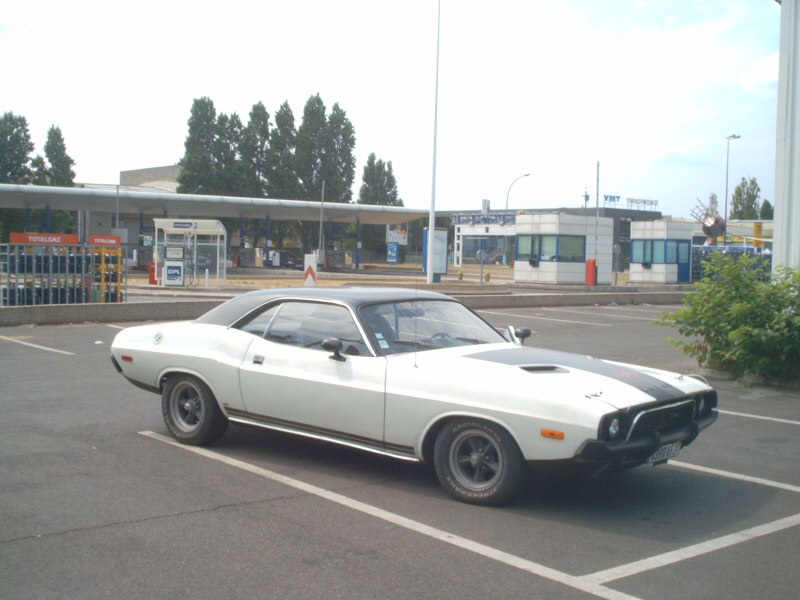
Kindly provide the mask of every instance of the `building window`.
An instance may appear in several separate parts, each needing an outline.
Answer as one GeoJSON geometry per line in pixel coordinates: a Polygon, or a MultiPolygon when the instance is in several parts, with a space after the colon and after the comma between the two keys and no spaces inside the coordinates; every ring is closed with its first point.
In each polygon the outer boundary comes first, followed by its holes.
{"type": "Polygon", "coordinates": [[[559,235],[518,235],[516,247],[516,261],[527,261],[531,260],[561,262],[585,262],[585,254],[586,240],[584,236],[559,235]]]}
{"type": "Polygon", "coordinates": [[[562,235],[558,237],[558,262],[585,262],[585,252],[586,240],[584,236],[578,236],[562,235]]]}
{"type": "Polygon", "coordinates": [[[516,256],[516,260],[526,261],[531,259],[532,240],[534,236],[528,235],[517,235],[516,256]]]}
{"type": "MultiPolygon", "coordinates": [[[[677,264],[679,259],[678,252],[678,240],[632,240],[631,245],[631,263],[677,264]]],[[[682,255],[687,254],[683,251],[682,255]]]]}

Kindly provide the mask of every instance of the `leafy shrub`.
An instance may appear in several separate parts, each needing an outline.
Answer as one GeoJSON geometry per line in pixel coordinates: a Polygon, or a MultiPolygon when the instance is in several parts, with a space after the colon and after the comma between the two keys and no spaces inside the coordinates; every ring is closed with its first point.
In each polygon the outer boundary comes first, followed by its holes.
{"type": "Polygon", "coordinates": [[[686,354],[697,358],[700,364],[728,371],[737,377],[746,376],[768,381],[795,380],[800,378],[800,271],[779,266],[769,283],[769,267],[756,256],[731,256],[716,251],[706,260],[704,277],[684,299],[684,306],[673,314],[664,314],[655,322],[660,325],[675,327],[686,339],[669,339],[670,343],[678,347],[686,354]]]}

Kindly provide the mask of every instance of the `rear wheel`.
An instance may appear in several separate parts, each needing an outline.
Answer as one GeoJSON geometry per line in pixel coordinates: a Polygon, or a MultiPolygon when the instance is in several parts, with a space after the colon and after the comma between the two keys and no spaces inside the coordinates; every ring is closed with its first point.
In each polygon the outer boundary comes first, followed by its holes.
{"type": "Polygon", "coordinates": [[[439,433],[434,450],[434,466],[441,484],[453,497],[465,502],[483,505],[498,505],[508,501],[522,489],[527,477],[526,464],[515,442],[505,429],[493,423],[477,419],[458,419],[449,422],[439,433]]]}
{"type": "Polygon", "coordinates": [[[184,374],[170,376],[162,391],[162,415],[170,434],[182,443],[194,445],[210,445],[220,439],[227,429],[228,421],[220,409],[217,402],[208,386],[196,377],[184,374]]]}

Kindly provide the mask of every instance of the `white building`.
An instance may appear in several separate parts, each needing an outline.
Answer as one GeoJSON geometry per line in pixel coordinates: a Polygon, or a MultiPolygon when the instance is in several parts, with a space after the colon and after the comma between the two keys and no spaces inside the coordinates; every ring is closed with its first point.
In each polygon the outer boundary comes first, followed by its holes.
{"type": "Polygon", "coordinates": [[[605,217],[578,216],[562,213],[541,213],[537,214],[518,215],[516,219],[516,245],[514,265],[514,280],[518,282],[531,282],[561,284],[611,284],[613,263],[613,219],[605,217]],[[592,260],[596,266],[596,280],[592,272],[592,260]]]}

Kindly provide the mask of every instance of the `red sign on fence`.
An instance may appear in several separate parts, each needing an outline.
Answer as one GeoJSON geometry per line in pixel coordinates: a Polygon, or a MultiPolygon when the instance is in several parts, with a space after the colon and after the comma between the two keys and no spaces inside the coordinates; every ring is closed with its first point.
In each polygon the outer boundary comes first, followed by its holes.
{"type": "Polygon", "coordinates": [[[105,235],[91,235],[89,243],[94,246],[121,246],[121,236],[105,235]]]}
{"type": "Polygon", "coordinates": [[[12,233],[10,235],[10,243],[14,244],[35,245],[76,245],[79,243],[77,234],[63,234],[41,233],[12,233]]]}

